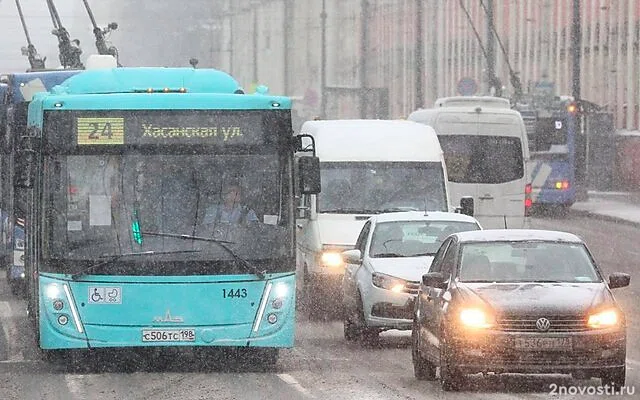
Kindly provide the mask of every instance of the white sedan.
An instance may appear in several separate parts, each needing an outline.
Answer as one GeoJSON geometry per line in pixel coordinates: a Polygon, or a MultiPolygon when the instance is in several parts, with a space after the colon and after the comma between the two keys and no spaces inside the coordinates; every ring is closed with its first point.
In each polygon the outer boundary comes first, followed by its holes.
{"type": "Polygon", "coordinates": [[[381,214],[371,217],[362,228],[354,249],[342,253],[346,266],[342,284],[344,317],[344,335],[347,340],[375,341],[380,332],[389,329],[411,330],[415,297],[418,292],[422,275],[426,273],[442,241],[452,233],[482,229],[480,224],[472,217],[457,213],[437,212],[411,211],[381,214]]]}

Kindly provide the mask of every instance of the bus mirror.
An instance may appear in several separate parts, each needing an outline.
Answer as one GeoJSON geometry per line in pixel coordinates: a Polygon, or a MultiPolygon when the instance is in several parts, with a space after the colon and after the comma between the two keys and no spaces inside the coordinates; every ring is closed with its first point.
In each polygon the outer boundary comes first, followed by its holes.
{"type": "Polygon", "coordinates": [[[318,157],[305,156],[298,159],[298,171],[300,179],[299,181],[301,194],[318,194],[321,190],[320,167],[320,162],[318,157]]]}
{"type": "Polygon", "coordinates": [[[474,201],[473,197],[467,196],[465,196],[460,199],[460,212],[465,215],[472,216],[474,215],[474,201]]]}
{"type": "Polygon", "coordinates": [[[34,184],[36,163],[35,163],[37,154],[36,151],[29,149],[23,149],[16,152],[15,165],[15,171],[14,186],[18,188],[24,188],[28,189],[33,188],[34,184]]]}

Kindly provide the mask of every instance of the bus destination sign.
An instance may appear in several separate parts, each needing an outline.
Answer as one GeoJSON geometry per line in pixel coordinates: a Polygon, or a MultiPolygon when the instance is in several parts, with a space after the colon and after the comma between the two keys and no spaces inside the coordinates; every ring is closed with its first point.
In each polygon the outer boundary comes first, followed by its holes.
{"type": "Polygon", "coordinates": [[[77,145],[158,144],[172,144],[257,145],[264,144],[262,117],[259,112],[243,111],[137,111],[100,112],[96,113],[82,112],[75,115],[77,145]]]}

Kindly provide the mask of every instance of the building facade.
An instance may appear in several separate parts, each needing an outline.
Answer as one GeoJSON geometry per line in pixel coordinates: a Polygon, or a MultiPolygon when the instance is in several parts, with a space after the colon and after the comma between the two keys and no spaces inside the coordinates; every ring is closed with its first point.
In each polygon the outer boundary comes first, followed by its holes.
{"type": "MultiPolygon", "coordinates": [[[[268,84],[274,92],[283,92],[297,99],[299,108],[307,117],[324,113],[327,118],[347,118],[379,116],[401,119],[417,108],[431,105],[436,98],[458,94],[458,86],[463,77],[478,84],[476,94],[486,94],[488,90],[487,57],[491,33],[496,74],[504,86],[504,96],[511,94],[510,68],[526,88],[540,81],[553,82],[557,95],[572,95],[572,2],[567,0],[493,0],[494,27],[488,23],[486,8],[491,5],[489,0],[239,0],[226,4],[222,25],[223,49],[218,62],[249,86],[257,82],[268,84]],[[377,106],[385,112],[375,112],[377,106]]],[[[615,114],[616,126],[621,129],[637,129],[640,92],[638,38],[640,34],[640,0],[581,0],[580,5],[581,39],[580,88],[581,98],[603,106],[615,114]]]]}

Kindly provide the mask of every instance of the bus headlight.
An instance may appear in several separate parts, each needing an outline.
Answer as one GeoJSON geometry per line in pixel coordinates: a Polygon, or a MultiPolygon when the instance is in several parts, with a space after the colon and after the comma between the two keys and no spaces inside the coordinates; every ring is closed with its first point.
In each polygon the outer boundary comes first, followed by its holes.
{"type": "Polygon", "coordinates": [[[287,296],[289,290],[288,286],[284,283],[280,283],[276,284],[274,289],[274,293],[277,298],[283,298],[287,296]]]}
{"type": "Polygon", "coordinates": [[[59,318],[57,319],[59,324],[64,326],[65,325],[68,323],[68,317],[65,315],[63,314],[57,317],[59,318]]]}
{"type": "Polygon", "coordinates": [[[61,292],[60,287],[56,284],[49,284],[46,289],[45,293],[48,298],[53,299],[59,298],[61,292]]]}

